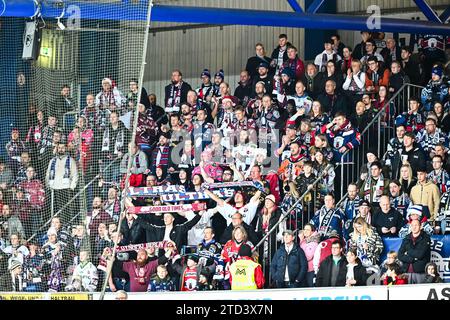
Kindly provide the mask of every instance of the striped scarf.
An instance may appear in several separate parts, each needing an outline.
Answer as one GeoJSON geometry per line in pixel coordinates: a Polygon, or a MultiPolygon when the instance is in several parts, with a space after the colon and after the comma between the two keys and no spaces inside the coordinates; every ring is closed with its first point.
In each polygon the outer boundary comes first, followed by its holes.
{"type": "MultiPolygon", "coordinates": [[[[52,159],[52,162],[50,168],[50,175],[49,180],[51,181],[55,179],[56,171],[56,162],[58,158],[59,157],[56,157],[52,159]]],[[[70,158],[71,157],[67,156],[66,157],[64,173],[63,179],[69,179],[70,177],[70,158]]]]}

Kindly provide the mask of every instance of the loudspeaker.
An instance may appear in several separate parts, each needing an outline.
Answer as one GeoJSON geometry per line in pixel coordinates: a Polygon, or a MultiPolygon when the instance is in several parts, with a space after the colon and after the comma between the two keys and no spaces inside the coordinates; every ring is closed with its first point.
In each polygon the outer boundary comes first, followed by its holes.
{"type": "Polygon", "coordinates": [[[39,55],[40,42],[39,29],[36,21],[30,21],[25,23],[23,50],[22,59],[27,60],[36,60],[39,55]]]}

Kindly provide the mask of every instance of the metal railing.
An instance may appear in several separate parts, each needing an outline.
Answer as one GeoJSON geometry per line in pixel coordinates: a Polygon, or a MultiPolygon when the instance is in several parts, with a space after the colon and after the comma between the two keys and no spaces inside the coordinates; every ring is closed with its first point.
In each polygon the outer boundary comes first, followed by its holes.
{"type": "MultiPolygon", "coordinates": [[[[346,187],[350,183],[358,180],[361,167],[366,163],[365,154],[370,149],[377,149],[378,155],[386,153],[387,144],[391,138],[395,137],[395,116],[408,111],[408,100],[413,95],[420,97],[420,91],[424,87],[410,84],[404,84],[397,93],[394,94],[377,113],[371,121],[361,133],[361,143],[356,149],[348,150],[342,154],[341,161],[334,165],[330,164],[326,168],[316,179],[312,184],[315,188],[332,167],[336,172],[340,171],[340,179],[334,183],[340,183],[340,194],[335,194],[339,200],[335,206],[337,209],[347,196],[346,187]],[[388,110],[388,108],[394,108],[394,110],[388,110]]],[[[271,242],[269,237],[276,236],[276,232],[281,224],[290,216],[290,212],[296,208],[303,201],[305,196],[312,191],[308,188],[296,201],[289,209],[283,212],[282,216],[279,220],[264,236],[255,246],[253,251],[260,250],[260,248],[267,240],[269,244],[268,253],[263,252],[263,257],[260,256],[264,273],[268,278],[269,287],[271,285],[270,264],[264,259],[270,259],[278,248],[278,242],[275,240],[275,248],[270,247],[271,242]]],[[[300,228],[296,227],[294,231],[296,237],[300,228]]],[[[319,208],[315,207],[314,212],[319,208]]],[[[318,202],[313,202],[317,206],[318,202]]]]}
{"type": "MultiPolygon", "coordinates": [[[[263,272],[267,276],[266,280],[268,279],[269,286],[271,285],[270,262],[273,255],[278,248],[278,241],[274,241],[276,247],[271,247],[272,240],[268,237],[276,237],[276,232],[281,224],[291,215],[291,211],[295,209],[304,199],[307,195],[313,191],[321,181],[328,172],[328,171],[334,167],[332,164],[329,164],[318,176],[311,185],[312,185],[312,188],[308,188],[295,202],[289,209],[282,212],[282,215],[275,225],[273,226],[253,248],[253,252],[260,250],[261,246],[263,246],[262,249],[263,254],[259,256],[262,263],[263,272]],[[264,243],[268,240],[268,249],[266,254],[265,250],[264,243]]],[[[314,205],[313,212],[316,212],[318,201],[313,201],[314,205]]],[[[309,217],[308,222],[311,217],[309,217]]],[[[301,214],[303,215],[303,211],[301,214]]]]}
{"type": "Polygon", "coordinates": [[[389,141],[396,136],[395,127],[395,120],[396,116],[408,111],[408,100],[413,95],[420,97],[420,92],[424,87],[411,84],[404,84],[385,104],[383,108],[379,110],[372,120],[360,134],[361,138],[360,146],[354,149],[348,150],[342,154],[340,164],[340,194],[339,196],[340,200],[344,198],[344,190],[348,184],[357,182],[359,177],[362,166],[367,163],[366,154],[370,149],[376,150],[378,156],[386,153],[389,141]]]}

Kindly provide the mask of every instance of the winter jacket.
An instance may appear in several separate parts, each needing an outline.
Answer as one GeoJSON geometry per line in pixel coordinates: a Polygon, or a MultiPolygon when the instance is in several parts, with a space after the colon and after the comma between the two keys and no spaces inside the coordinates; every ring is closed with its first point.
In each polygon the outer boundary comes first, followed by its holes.
{"type": "Polygon", "coordinates": [[[401,114],[396,117],[395,122],[395,126],[404,125],[405,125],[406,129],[406,131],[411,132],[418,132],[424,128],[425,126],[426,117],[419,111],[413,113],[410,111],[401,114]]]}
{"type": "MultiPolygon", "coordinates": [[[[258,234],[258,239],[262,239],[266,235],[266,231],[270,231],[280,219],[282,216],[282,212],[278,207],[272,213],[267,226],[266,225],[267,229],[264,229],[262,212],[257,215],[256,230],[257,236],[258,234]]],[[[273,255],[275,253],[277,246],[276,247],[277,241],[281,241],[283,232],[285,228],[285,222],[280,223],[273,233],[269,235],[268,239],[269,247],[269,254],[273,255]]],[[[263,250],[264,246],[260,246],[260,255],[264,254],[263,250]]]]}
{"type": "Polygon", "coordinates": [[[390,49],[386,47],[381,50],[380,53],[380,54],[383,58],[385,62],[385,66],[388,68],[390,68],[391,64],[394,60],[399,61],[401,58],[401,49],[399,46],[395,46],[394,50],[395,54],[395,59],[393,59],[393,55],[391,53],[390,49]]]}
{"type": "Polygon", "coordinates": [[[237,86],[234,92],[234,96],[238,98],[240,103],[245,107],[246,107],[248,102],[250,101],[250,97],[252,96],[252,84],[250,80],[249,82],[244,85],[241,83],[240,82],[238,88],[237,86]]]}
{"type": "Polygon", "coordinates": [[[413,269],[415,273],[424,273],[426,264],[430,262],[431,256],[431,241],[430,236],[425,233],[426,232],[421,231],[419,235],[414,242],[412,234],[403,239],[401,246],[398,252],[398,256],[399,260],[403,262],[403,272],[407,272],[410,264],[412,264],[413,269]]]}
{"type": "MultiPolygon", "coordinates": [[[[332,268],[334,263],[332,254],[322,261],[316,276],[316,280],[315,285],[317,287],[331,287],[332,268]]],[[[346,285],[347,262],[346,257],[342,256],[338,263],[339,269],[337,278],[335,286],[337,287],[346,285]]]]}
{"type": "Polygon", "coordinates": [[[305,278],[308,267],[308,263],[304,251],[295,242],[290,252],[288,253],[284,244],[280,246],[271,260],[270,269],[271,276],[273,281],[275,281],[277,287],[282,287],[285,277],[286,267],[288,268],[289,282],[299,284],[303,282],[305,278]]]}
{"type": "Polygon", "coordinates": [[[376,72],[378,76],[378,81],[375,81],[375,74],[371,70],[367,70],[366,73],[366,78],[365,80],[366,88],[370,86],[371,86],[375,87],[374,92],[378,92],[380,86],[384,86],[388,87],[389,83],[389,79],[390,73],[389,69],[384,69],[379,68],[376,72]]]}
{"type": "Polygon", "coordinates": [[[181,88],[179,103],[177,103],[173,101],[168,101],[171,97],[171,93],[173,85],[174,84],[170,84],[165,87],[165,97],[164,102],[165,100],[164,106],[170,110],[170,108],[172,108],[177,105],[180,109],[181,108],[181,104],[187,101],[187,95],[190,90],[192,90],[191,86],[187,83],[183,81],[181,88]]]}
{"type": "Polygon", "coordinates": [[[426,158],[423,152],[418,145],[414,142],[413,148],[408,151],[403,147],[394,157],[392,161],[392,167],[395,168],[396,172],[400,171],[402,163],[406,161],[410,164],[413,172],[417,172],[421,165],[425,164],[426,158]]]}
{"type": "Polygon", "coordinates": [[[295,78],[296,80],[300,80],[302,75],[305,71],[305,69],[303,61],[297,56],[296,55],[295,59],[289,59],[285,61],[280,69],[281,72],[284,68],[289,68],[295,74],[295,78]]]}
{"type": "Polygon", "coordinates": [[[329,141],[333,147],[333,155],[334,153],[333,161],[337,162],[341,161],[342,155],[339,151],[340,148],[344,146],[349,150],[353,149],[356,147],[358,147],[361,141],[360,134],[357,130],[352,127],[350,122],[347,119],[344,124],[339,128],[335,131],[333,127],[329,129],[327,129],[325,124],[321,129],[321,133],[326,134],[329,141]]]}
{"type": "Polygon", "coordinates": [[[325,91],[317,96],[317,100],[320,102],[324,112],[331,114],[332,118],[338,112],[342,112],[348,116],[350,115],[352,111],[347,108],[347,103],[345,97],[339,94],[328,95],[325,91]]]}
{"type": "Polygon", "coordinates": [[[435,102],[439,102],[444,103],[448,93],[448,88],[446,83],[441,80],[437,81],[430,80],[426,86],[426,87],[422,89],[421,95],[421,99],[424,109],[428,111],[432,110],[435,102]]]}
{"type": "Polygon", "coordinates": [[[148,286],[147,292],[161,292],[174,291],[176,290],[175,285],[170,276],[165,277],[167,278],[162,279],[155,275],[151,280],[148,286]]]}
{"type": "Polygon", "coordinates": [[[304,84],[306,88],[306,90],[311,97],[311,98],[316,99],[323,90],[324,92],[324,88],[321,87],[322,82],[321,84],[320,77],[318,76],[318,72],[315,76],[311,77],[305,73],[304,73],[301,78],[301,79],[304,84]]]}
{"type": "Polygon", "coordinates": [[[328,209],[324,206],[319,210],[318,210],[312,218],[310,223],[314,225],[319,234],[324,237],[328,237],[330,235],[331,231],[335,230],[338,235],[342,236],[342,230],[345,218],[343,212],[339,209],[334,208],[328,209]],[[325,217],[329,217],[331,215],[329,222],[325,225],[325,217]]]}
{"type": "MultiPolygon", "coordinates": [[[[181,250],[182,246],[186,244],[187,240],[187,232],[201,219],[200,215],[196,214],[196,215],[193,219],[182,224],[174,225],[171,231],[169,236],[171,240],[175,242],[177,250],[181,250]]],[[[158,241],[163,241],[165,234],[166,226],[157,226],[146,221],[142,217],[138,216],[136,222],[142,226],[149,233],[153,234],[157,242],[158,241]]]]}
{"type": "Polygon", "coordinates": [[[308,267],[307,272],[312,272],[314,271],[313,260],[315,252],[319,244],[320,240],[320,235],[316,232],[314,232],[311,236],[300,241],[300,246],[304,252],[306,258],[308,263],[308,267]]]}
{"type": "Polygon", "coordinates": [[[138,244],[148,242],[146,241],[150,242],[150,239],[146,239],[145,231],[140,224],[139,224],[134,220],[130,227],[127,220],[123,218],[121,225],[120,232],[122,233],[123,237],[123,241],[124,245],[134,244],[138,244]]]}
{"type": "Polygon", "coordinates": [[[440,203],[440,193],[438,188],[435,184],[430,181],[428,181],[423,185],[419,183],[411,189],[410,196],[411,200],[414,205],[421,205],[429,207],[430,217],[429,221],[434,221],[438,214],[439,207],[440,203]]]}

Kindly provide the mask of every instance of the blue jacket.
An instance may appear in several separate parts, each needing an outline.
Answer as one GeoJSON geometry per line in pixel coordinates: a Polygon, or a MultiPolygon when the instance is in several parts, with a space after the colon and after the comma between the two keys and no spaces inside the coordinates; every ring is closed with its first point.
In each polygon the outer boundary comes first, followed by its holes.
{"type": "Polygon", "coordinates": [[[328,225],[323,225],[324,221],[321,222],[320,215],[325,216],[325,212],[329,213],[324,206],[319,210],[318,210],[312,218],[310,223],[314,225],[316,229],[321,235],[321,236],[328,237],[333,229],[334,229],[341,238],[343,235],[343,226],[346,220],[344,213],[339,209],[334,208],[330,210],[333,210],[331,220],[328,225]]]}
{"type": "Polygon", "coordinates": [[[421,101],[423,105],[425,110],[428,111],[432,110],[435,102],[439,102],[443,103],[448,93],[448,89],[446,84],[442,81],[435,82],[430,80],[426,86],[426,87],[422,89],[421,96],[421,101]]]}
{"type": "MultiPolygon", "coordinates": [[[[359,132],[351,126],[350,120],[346,120],[342,127],[335,131],[331,129],[327,129],[325,124],[321,129],[321,133],[326,134],[329,141],[332,146],[334,155],[333,160],[337,162],[341,161],[342,153],[339,152],[339,149],[344,146],[349,150],[351,150],[359,146],[361,141],[359,132]]],[[[350,159],[347,154],[347,159],[343,160],[346,161],[350,159]]]]}
{"type": "Polygon", "coordinates": [[[272,259],[270,267],[271,275],[272,280],[280,284],[284,282],[286,267],[287,265],[288,269],[289,278],[290,282],[295,282],[300,283],[304,281],[308,267],[308,263],[304,251],[299,246],[298,244],[294,243],[293,248],[288,255],[284,244],[276,251],[272,259]]]}

